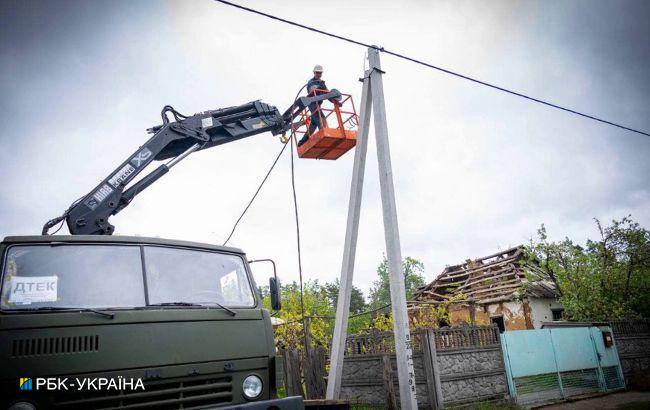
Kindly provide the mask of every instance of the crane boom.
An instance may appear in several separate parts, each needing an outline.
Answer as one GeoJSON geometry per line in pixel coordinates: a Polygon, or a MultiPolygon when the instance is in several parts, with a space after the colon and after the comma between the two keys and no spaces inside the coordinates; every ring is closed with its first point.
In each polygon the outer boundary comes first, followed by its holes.
{"type": "Polygon", "coordinates": [[[274,135],[282,134],[291,128],[292,122],[301,110],[313,103],[327,99],[338,99],[341,95],[336,89],[326,94],[310,97],[300,97],[281,115],[276,107],[257,101],[237,106],[204,112],[188,116],[180,114],[170,106],[165,106],[162,111],[163,124],[153,127],[147,131],[154,135],[86,195],[73,203],[62,215],[47,222],[43,228],[43,235],[47,235],[50,229],[65,220],[71,234],[108,235],[114,233],[114,226],[108,222],[109,217],[121,211],[140,193],[168,172],[172,167],[192,153],[269,131],[274,135]],[[151,162],[170,159],[136,182],[127,187],[151,162]],[[169,121],[167,113],[172,113],[176,121],[169,121]]]}

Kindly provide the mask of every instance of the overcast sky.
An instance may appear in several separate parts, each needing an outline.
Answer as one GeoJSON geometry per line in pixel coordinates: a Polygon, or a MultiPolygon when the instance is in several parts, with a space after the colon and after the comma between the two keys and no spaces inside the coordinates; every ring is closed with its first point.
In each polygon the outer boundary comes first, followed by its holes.
{"type": "MultiPolygon", "coordinates": [[[[185,114],[236,105],[260,98],[283,111],[310,76],[313,65],[322,64],[327,85],[352,94],[359,106],[365,49],[207,1],[0,1],[0,171],[4,188],[0,191],[0,233],[8,235],[39,234],[44,221],[60,214],[73,200],[88,192],[149,138],[144,129],[160,123],[159,110],[168,103],[185,114]]],[[[543,222],[553,240],[568,236],[580,242],[597,236],[593,217],[606,221],[628,215],[650,228],[650,138],[538,105],[382,54],[387,115],[403,255],[423,260],[430,281],[446,266],[527,242],[543,222]]],[[[639,129],[650,131],[650,3],[646,1],[335,1],[266,1],[246,1],[248,6],[393,50],[472,76],[639,129]]],[[[282,145],[275,136],[265,134],[195,154],[139,196],[126,210],[111,219],[119,234],[153,236],[222,243],[282,145]]],[[[331,281],[340,275],[353,152],[336,161],[299,160],[297,164],[297,191],[300,211],[305,279],[331,281]]],[[[231,241],[253,258],[274,257],[285,282],[298,278],[288,151],[286,152],[231,241]]],[[[385,248],[384,243],[374,134],[371,130],[354,284],[367,292],[385,248]]]]}

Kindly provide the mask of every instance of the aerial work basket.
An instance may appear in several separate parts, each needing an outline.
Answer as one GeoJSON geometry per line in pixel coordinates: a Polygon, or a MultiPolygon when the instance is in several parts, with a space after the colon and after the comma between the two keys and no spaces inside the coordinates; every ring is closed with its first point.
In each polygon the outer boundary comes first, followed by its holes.
{"type": "MultiPolygon", "coordinates": [[[[311,123],[316,119],[316,125],[320,121],[320,126],[311,126],[313,131],[306,143],[296,148],[300,158],[336,160],[356,145],[358,118],[351,94],[341,94],[341,99],[337,100],[326,100],[312,112],[309,108],[305,108],[299,115],[299,121],[295,122],[292,131],[295,144],[309,133],[311,123]]],[[[315,90],[319,92],[328,92],[325,90],[315,90]]]]}

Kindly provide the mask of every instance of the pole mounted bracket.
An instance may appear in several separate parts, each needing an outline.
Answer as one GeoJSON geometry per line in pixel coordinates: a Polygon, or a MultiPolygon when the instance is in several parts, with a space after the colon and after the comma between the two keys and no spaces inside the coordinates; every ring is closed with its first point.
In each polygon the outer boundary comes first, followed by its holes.
{"type": "Polygon", "coordinates": [[[367,79],[369,79],[374,71],[376,71],[382,74],[386,74],[386,72],[376,67],[373,67],[368,70],[369,71],[367,76],[359,78],[358,80],[359,82],[363,82],[367,79]]]}

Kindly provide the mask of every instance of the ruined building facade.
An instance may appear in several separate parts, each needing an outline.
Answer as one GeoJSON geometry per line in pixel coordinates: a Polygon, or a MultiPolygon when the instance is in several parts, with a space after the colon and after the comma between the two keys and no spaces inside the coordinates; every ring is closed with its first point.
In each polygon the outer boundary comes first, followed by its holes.
{"type": "Polygon", "coordinates": [[[563,311],[562,305],[557,301],[557,292],[554,283],[540,272],[526,274],[523,267],[524,251],[522,245],[504,251],[456,265],[446,267],[434,281],[418,289],[409,303],[409,311],[412,315],[420,309],[426,309],[432,306],[446,306],[449,313],[448,323],[439,323],[440,326],[469,323],[473,320],[476,324],[484,324],[496,323],[502,331],[540,328],[542,322],[561,320],[563,311]]]}

